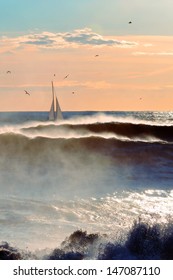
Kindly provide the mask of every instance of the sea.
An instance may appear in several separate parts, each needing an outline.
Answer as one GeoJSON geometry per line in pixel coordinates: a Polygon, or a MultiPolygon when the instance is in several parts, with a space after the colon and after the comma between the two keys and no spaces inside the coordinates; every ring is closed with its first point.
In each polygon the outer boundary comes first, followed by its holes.
{"type": "Polygon", "coordinates": [[[91,112],[63,112],[64,120],[53,122],[48,121],[48,112],[0,112],[0,259],[91,259],[99,260],[114,259],[173,259],[173,112],[91,112]]]}

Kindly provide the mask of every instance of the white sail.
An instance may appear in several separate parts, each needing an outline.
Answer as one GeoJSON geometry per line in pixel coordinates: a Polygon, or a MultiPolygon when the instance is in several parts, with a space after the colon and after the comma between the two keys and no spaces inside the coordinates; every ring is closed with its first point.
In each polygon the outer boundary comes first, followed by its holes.
{"type": "Polygon", "coordinates": [[[55,119],[54,112],[54,100],[53,98],[52,103],[49,113],[49,120],[51,120],[51,121],[55,119]]]}
{"type": "Polygon", "coordinates": [[[52,102],[51,107],[49,113],[49,120],[52,121],[59,119],[62,120],[63,118],[60,106],[58,102],[58,100],[56,96],[54,90],[54,86],[52,81],[52,102]],[[53,100],[56,98],[56,101],[53,100]]]}
{"type": "Polygon", "coordinates": [[[56,98],[56,108],[55,119],[61,119],[62,121],[63,118],[60,106],[58,102],[57,96],[56,98]]]}

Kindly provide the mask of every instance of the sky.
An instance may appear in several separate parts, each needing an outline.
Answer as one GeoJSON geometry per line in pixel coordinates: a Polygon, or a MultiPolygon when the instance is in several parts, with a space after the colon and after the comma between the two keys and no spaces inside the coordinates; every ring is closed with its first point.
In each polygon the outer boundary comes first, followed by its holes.
{"type": "Polygon", "coordinates": [[[173,7],[173,0],[79,0],[29,0],[0,0],[0,111],[49,111],[51,102],[51,81],[53,80],[62,111],[73,111],[88,110],[101,111],[116,110],[121,111],[160,110],[173,111],[173,33],[172,29],[173,23],[172,11],[173,7]],[[25,94],[25,89],[29,92],[30,96],[25,94]],[[64,79],[67,74],[68,78],[64,79]]]}

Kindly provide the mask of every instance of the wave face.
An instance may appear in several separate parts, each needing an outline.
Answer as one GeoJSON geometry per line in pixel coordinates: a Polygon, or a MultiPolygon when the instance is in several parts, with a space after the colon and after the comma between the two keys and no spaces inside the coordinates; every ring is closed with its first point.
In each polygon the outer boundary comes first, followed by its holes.
{"type": "Polygon", "coordinates": [[[117,122],[113,122],[109,123],[102,123],[80,124],[68,124],[50,125],[46,126],[40,125],[34,128],[28,128],[23,131],[28,132],[28,135],[38,135],[44,136],[48,135],[51,137],[62,137],[67,138],[71,137],[75,138],[88,137],[96,136],[104,138],[113,138],[126,141],[146,141],[150,142],[155,141],[163,141],[172,142],[173,138],[172,133],[173,135],[173,126],[168,126],[145,124],[125,123],[117,122]]]}
{"type": "Polygon", "coordinates": [[[22,253],[28,248],[29,256],[39,258],[38,254],[33,256],[35,250],[48,250],[49,254],[42,253],[42,259],[46,256],[52,258],[94,258],[98,259],[125,258],[170,258],[166,252],[167,240],[165,228],[169,228],[169,236],[171,241],[172,235],[173,191],[173,169],[172,165],[173,153],[173,113],[169,112],[106,112],[102,113],[92,112],[64,112],[65,120],[55,123],[47,121],[47,114],[43,112],[22,113],[0,113],[0,189],[1,193],[0,202],[0,240],[5,241],[0,247],[0,260],[14,251],[14,258],[23,258],[22,253]],[[160,252],[143,252],[145,245],[144,243],[138,253],[134,253],[135,247],[132,236],[141,236],[143,226],[148,235],[158,229],[160,252]],[[78,249],[63,247],[67,236],[74,235],[78,243],[78,249]],[[84,252],[81,243],[89,242],[93,239],[90,251],[84,252]],[[133,225],[136,219],[142,219],[143,223],[139,223],[137,232],[133,225]],[[104,246],[101,251],[100,242],[105,237],[104,246]],[[13,248],[21,248],[19,251],[13,248]]]}

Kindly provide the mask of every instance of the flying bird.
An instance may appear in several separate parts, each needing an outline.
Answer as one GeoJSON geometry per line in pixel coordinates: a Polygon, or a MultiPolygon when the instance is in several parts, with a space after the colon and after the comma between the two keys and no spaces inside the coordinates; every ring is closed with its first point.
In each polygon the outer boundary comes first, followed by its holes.
{"type": "Polygon", "coordinates": [[[24,93],[30,96],[30,93],[28,91],[24,90],[26,92],[24,93]]]}
{"type": "Polygon", "coordinates": [[[95,57],[98,57],[100,55],[96,54],[95,57]]]}
{"type": "Polygon", "coordinates": [[[132,21],[127,22],[130,24],[132,24],[132,21]]]}
{"type": "Polygon", "coordinates": [[[65,76],[64,79],[66,79],[69,75],[69,74],[65,76]]]}
{"type": "Polygon", "coordinates": [[[10,74],[11,74],[11,70],[10,72],[9,70],[5,73],[10,74]]]}

